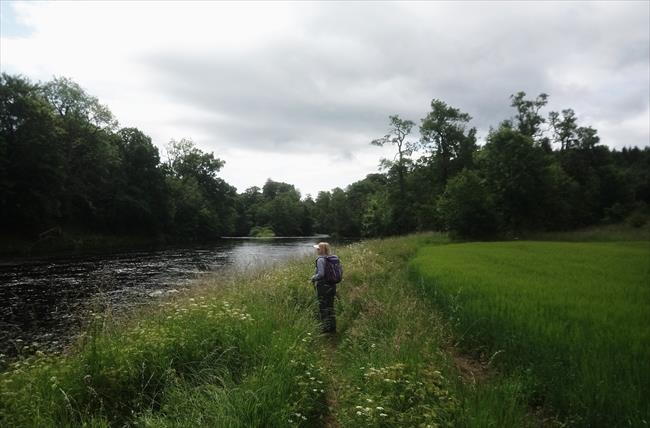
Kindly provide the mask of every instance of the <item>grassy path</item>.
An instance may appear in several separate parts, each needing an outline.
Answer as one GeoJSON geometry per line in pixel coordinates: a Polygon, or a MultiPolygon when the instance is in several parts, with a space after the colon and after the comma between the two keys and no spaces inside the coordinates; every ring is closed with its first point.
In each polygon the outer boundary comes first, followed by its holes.
{"type": "Polygon", "coordinates": [[[519,385],[512,379],[488,376],[484,366],[468,357],[452,352],[453,341],[448,322],[442,319],[429,300],[424,299],[410,277],[409,262],[422,245],[446,245],[446,239],[436,235],[415,236],[360,244],[341,254],[346,267],[346,280],[339,288],[337,340],[323,339],[323,363],[328,381],[328,414],[324,426],[367,427],[384,426],[474,426],[517,427],[537,425],[534,417],[527,415],[527,406],[522,402],[519,385]]]}
{"type": "Polygon", "coordinates": [[[339,408],[338,398],[340,387],[337,376],[335,375],[338,371],[336,355],[337,357],[338,337],[323,337],[324,346],[323,344],[322,364],[327,375],[327,386],[325,398],[326,408],[322,425],[326,428],[339,428],[340,426],[336,418],[339,408]]]}

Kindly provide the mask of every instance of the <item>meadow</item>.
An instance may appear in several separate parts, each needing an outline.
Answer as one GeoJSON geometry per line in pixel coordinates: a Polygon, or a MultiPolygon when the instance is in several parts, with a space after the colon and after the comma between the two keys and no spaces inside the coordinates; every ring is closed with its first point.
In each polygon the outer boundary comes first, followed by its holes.
{"type": "Polygon", "coordinates": [[[314,263],[309,257],[269,269],[204,278],[189,293],[159,300],[159,304],[116,318],[108,312],[98,313],[75,345],[62,354],[27,353],[11,362],[0,358],[0,426],[31,427],[92,426],[193,427],[197,426],[248,427],[320,426],[327,427],[524,427],[576,425],[605,425],[642,424],[647,414],[648,371],[642,364],[648,358],[647,310],[647,257],[642,243],[571,244],[522,242],[454,244],[441,234],[421,234],[404,237],[360,242],[336,251],[344,262],[345,275],[337,301],[337,336],[320,336],[313,288],[308,280],[314,263]]]}
{"type": "Polygon", "coordinates": [[[411,265],[422,292],[439,304],[453,324],[459,342],[463,348],[519,379],[528,401],[556,411],[567,424],[575,426],[646,426],[650,420],[650,247],[649,241],[629,242],[592,242],[586,243],[521,241],[517,242],[470,243],[421,248],[411,265]]]}

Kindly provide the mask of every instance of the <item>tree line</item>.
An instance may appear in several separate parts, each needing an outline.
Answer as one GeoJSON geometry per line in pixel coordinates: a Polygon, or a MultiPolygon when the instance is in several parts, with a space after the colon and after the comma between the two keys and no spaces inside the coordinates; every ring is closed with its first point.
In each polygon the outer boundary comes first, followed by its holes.
{"type": "Polygon", "coordinates": [[[371,143],[381,145],[389,143],[395,146],[397,153],[395,160],[385,162],[387,185],[376,201],[384,220],[370,222],[382,235],[417,230],[446,230],[461,238],[488,238],[500,236],[515,236],[529,231],[565,230],[606,222],[619,222],[627,218],[634,226],[641,226],[647,221],[650,198],[650,149],[628,148],[617,151],[602,145],[595,129],[589,126],[581,126],[574,111],[569,108],[543,116],[541,111],[548,101],[548,95],[543,93],[529,100],[523,91],[510,96],[513,117],[504,120],[495,128],[491,128],[482,147],[477,144],[476,128],[470,126],[471,116],[437,99],[431,101],[431,109],[421,121],[419,127],[420,138],[411,143],[406,139],[415,126],[414,122],[390,115],[390,133],[371,143]],[[423,154],[415,160],[408,156],[416,149],[423,154]]]}
{"type": "Polygon", "coordinates": [[[486,238],[537,230],[557,230],[631,218],[637,225],[646,220],[650,201],[650,149],[628,148],[617,151],[600,144],[596,129],[579,125],[573,109],[541,115],[548,98],[544,93],[530,100],[523,91],[510,97],[514,116],[490,130],[483,147],[477,143],[477,132],[469,115],[436,99],[419,125],[419,136],[415,138],[416,123],[396,116],[389,116],[389,131],[371,144],[395,146],[395,159],[381,161],[380,170],[349,186],[302,197],[295,185],[269,180],[261,187],[252,187],[241,193],[218,176],[225,161],[198,148],[190,139],[170,140],[164,160],[149,137],[136,128],[121,128],[109,109],[69,78],[56,78],[44,83],[33,83],[23,76],[0,75],[0,234],[34,239],[49,230],[116,235],[132,235],[194,240],[254,234],[262,230],[285,236],[325,233],[343,236],[385,236],[421,230],[447,230],[460,237],[486,238]]]}

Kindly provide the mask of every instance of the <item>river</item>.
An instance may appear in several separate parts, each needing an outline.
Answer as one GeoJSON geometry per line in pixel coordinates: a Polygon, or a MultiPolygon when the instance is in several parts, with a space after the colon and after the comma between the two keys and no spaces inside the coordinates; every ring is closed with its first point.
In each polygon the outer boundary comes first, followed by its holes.
{"type": "Polygon", "coordinates": [[[275,239],[227,239],[208,245],[94,255],[12,260],[0,260],[0,354],[10,358],[19,354],[30,354],[36,350],[59,351],[69,344],[93,311],[105,311],[109,309],[114,313],[119,313],[190,288],[201,275],[218,273],[233,269],[245,270],[255,266],[278,263],[293,258],[314,254],[313,245],[319,238],[279,238],[275,239]]]}

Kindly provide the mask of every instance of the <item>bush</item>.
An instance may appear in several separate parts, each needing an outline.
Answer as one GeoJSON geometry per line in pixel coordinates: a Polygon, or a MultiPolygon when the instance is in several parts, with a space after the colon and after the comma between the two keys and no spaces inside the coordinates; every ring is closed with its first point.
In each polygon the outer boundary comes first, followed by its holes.
{"type": "Polygon", "coordinates": [[[256,226],[251,229],[249,236],[253,237],[262,238],[271,238],[276,236],[272,228],[268,226],[256,226]]]}
{"type": "Polygon", "coordinates": [[[648,214],[646,214],[640,211],[635,211],[627,218],[626,222],[631,226],[635,228],[640,228],[644,226],[648,221],[648,214]]]}

